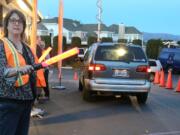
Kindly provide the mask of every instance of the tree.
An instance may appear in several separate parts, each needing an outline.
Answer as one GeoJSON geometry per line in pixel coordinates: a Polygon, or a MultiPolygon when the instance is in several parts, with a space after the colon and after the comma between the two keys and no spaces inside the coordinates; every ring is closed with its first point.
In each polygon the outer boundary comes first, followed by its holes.
{"type": "Polygon", "coordinates": [[[138,39],[134,39],[132,42],[133,44],[141,46],[142,44],[142,40],[138,39]]]}
{"type": "Polygon", "coordinates": [[[118,43],[127,43],[127,39],[118,39],[118,43]]]}
{"type": "Polygon", "coordinates": [[[63,36],[63,51],[67,50],[67,41],[65,36],[63,36]]]}
{"type": "Polygon", "coordinates": [[[52,46],[51,43],[51,37],[49,36],[41,36],[41,38],[45,43],[45,48],[50,47],[48,46],[52,46]]]}
{"type": "Polygon", "coordinates": [[[102,37],[101,42],[113,42],[113,39],[110,37],[102,37]]]}
{"type": "Polygon", "coordinates": [[[147,44],[146,51],[148,58],[157,59],[159,55],[159,53],[161,49],[162,47],[163,49],[163,45],[162,40],[158,39],[150,39],[152,40],[148,40],[147,44]]]}
{"type": "Polygon", "coordinates": [[[92,44],[97,42],[97,37],[91,36],[89,37],[88,38],[88,46],[92,45],[92,44]]]}
{"type": "MultiPolygon", "coordinates": [[[[58,36],[55,36],[53,39],[53,47],[51,52],[51,56],[54,56],[58,54],[58,36]]],[[[63,36],[63,40],[62,51],[63,51],[67,50],[66,38],[67,37],[63,36]]]]}
{"type": "Polygon", "coordinates": [[[51,52],[51,56],[54,56],[58,54],[58,36],[55,36],[53,39],[53,47],[51,52]]]}
{"type": "Polygon", "coordinates": [[[81,45],[81,39],[78,37],[72,37],[71,42],[71,46],[74,47],[80,47],[81,45]]]}
{"type": "Polygon", "coordinates": [[[177,41],[177,44],[180,45],[180,41],[177,41]]]}

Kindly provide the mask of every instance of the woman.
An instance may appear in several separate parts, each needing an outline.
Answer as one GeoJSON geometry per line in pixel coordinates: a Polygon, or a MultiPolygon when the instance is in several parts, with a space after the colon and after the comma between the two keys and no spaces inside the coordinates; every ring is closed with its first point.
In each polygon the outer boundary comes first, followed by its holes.
{"type": "Polygon", "coordinates": [[[26,21],[24,15],[20,11],[16,10],[11,10],[6,16],[4,20],[4,37],[0,41],[0,135],[26,135],[28,134],[30,115],[32,104],[36,96],[36,75],[33,71],[33,66],[30,65],[35,64],[35,59],[31,50],[23,41],[25,28],[26,28],[26,21]]]}

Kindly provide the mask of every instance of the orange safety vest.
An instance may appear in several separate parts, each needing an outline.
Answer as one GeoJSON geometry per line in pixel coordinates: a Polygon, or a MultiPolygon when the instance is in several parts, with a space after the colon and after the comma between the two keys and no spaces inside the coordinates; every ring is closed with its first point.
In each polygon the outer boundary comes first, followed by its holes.
{"type": "MultiPolygon", "coordinates": [[[[37,74],[36,85],[38,87],[46,87],[46,82],[44,76],[44,69],[39,69],[41,70],[37,70],[37,74]]],[[[35,58],[35,63],[38,63],[38,59],[36,55],[33,53],[33,54],[35,58]]]]}
{"type": "MultiPolygon", "coordinates": [[[[4,43],[5,52],[7,60],[7,62],[8,66],[13,67],[18,67],[25,66],[26,64],[26,63],[22,55],[19,53],[17,51],[13,44],[6,38],[2,38],[2,39],[4,43]]],[[[19,75],[16,82],[15,81],[15,86],[17,87],[25,85],[27,82],[28,84],[29,79],[29,75],[25,74],[27,75],[19,75]]]]}
{"type": "MultiPolygon", "coordinates": [[[[8,65],[11,67],[16,67],[25,66],[26,64],[26,63],[23,57],[20,53],[18,53],[13,44],[6,38],[2,38],[3,42],[4,42],[5,52],[7,60],[8,65]]],[[[39,87],[45,87],[46,85],[46,84],[43,72],[44,72],[43,69],[41,69],[37,71],[36,76],[37,74],[36,82],[36,86],[39,87]]],[[[17,81],[15,82],[15,86],[17,87],[25,85],[27,82],[28,84],[29,79],[29,75],[27,74],[25,75],[19,75],[17,81]]],[[[35,58],[35,63],[39,63],[38,62],[37,56],[33,54],[35,58]]]]}

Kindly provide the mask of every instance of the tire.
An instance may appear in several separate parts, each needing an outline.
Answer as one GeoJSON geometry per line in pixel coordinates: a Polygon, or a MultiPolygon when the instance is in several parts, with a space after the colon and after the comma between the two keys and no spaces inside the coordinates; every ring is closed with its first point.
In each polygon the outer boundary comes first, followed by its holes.
{"type": "Polygon", "coordinates": [[[83,100],[88,101],[90,102],[95,101],[95,97],[90,90],[87,90],[84,86],[83,89],[82,94],[83,100]]]}
{"type": "Polygon", "coordinates": [[[136,95],[137,99],[139,104],[145,104],[147,100],[148,96],[148,92],[143,92],[145,93],[140,93],[136,95]]]}
{"type": "Polygon", "coordinates": [[[79,85],[78,90],[81,91],[83,90],[83,86],[81,82],[80,81],[79,79],[79,85]]]}

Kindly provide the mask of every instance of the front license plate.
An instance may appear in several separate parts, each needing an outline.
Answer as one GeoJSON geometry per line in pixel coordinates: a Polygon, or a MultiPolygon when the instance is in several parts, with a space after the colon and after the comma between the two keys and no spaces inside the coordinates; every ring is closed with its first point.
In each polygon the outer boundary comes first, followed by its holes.
{"type": "Polygon", "coordinates": [[[114,72],[113,76],[116,77],[129,77],[129,74],[127,70],[125,69],[115,69],[114,72]]]}

